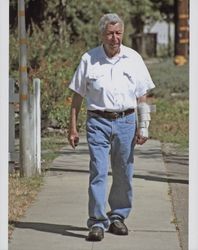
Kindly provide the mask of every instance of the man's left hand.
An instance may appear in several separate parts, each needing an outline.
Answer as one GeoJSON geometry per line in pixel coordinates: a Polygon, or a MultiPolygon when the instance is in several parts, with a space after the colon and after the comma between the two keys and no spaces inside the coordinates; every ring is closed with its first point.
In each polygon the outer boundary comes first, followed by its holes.
{"type": "Polygon", "coordinates": [[[145,143],[148,139],[148,137],[143,135],[142,136],[141,129],[138,129],[136,135],[136,144],[141,145],[145,143]]]}

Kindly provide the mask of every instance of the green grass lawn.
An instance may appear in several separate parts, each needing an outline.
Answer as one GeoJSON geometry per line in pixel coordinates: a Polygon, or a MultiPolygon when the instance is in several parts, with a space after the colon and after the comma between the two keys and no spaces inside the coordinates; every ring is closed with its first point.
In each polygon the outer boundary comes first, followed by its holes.
{"type": "Polygon", "coordinates": [[[152,119],[150,129],[150,134],[151,138],[157,139],[161,141],[161,142],[170,143],[174,143],[178,144],[182,147],[187,147],[188,145],[188,117],[189,113],[188,106],[188,100],[170,100],[168,101],[164,99],[156,99],[152,102],[156,104],[156,109],[157,109],[156,113],[152,113],[151,115],[152,119]]]}
{"type": "Polygon", "coordinates": [[[161,142],[170,143],[175,143],[182,147],[188,147],[189,111],[189,101],[188,97],[189,93],[189,73],[188,64],[181,66],[175,66],[171,58],[158,63],[148,65],[149,70],[156,85],[156,87],[151,93],[151,102],[156,105],[156,113],[151,114],[152,119],[150,129],[150,135],[152,138],[160,140],[161,142]]]}

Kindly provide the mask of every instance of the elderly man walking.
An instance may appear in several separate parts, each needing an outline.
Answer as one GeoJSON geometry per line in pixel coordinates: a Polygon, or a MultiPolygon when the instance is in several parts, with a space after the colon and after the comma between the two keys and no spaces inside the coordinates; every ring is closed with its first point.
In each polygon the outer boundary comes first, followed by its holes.
{"type": "Polygon", "coordinates": [[[123,45],[122,42],[124,30],[124,24],[121,18],[115,13],[106,14],[100,19],[99,26],[99,30],[102,43],[101,45],[86,52],[82,57],[79,65],[70,83],[69,88],[74,91],[71,107],[70,124],[68,134],[68,138],[69,142],[73,148],[78,144],[79,136],[77,129],[77,121],[83,98],[86,98],[87,112],[87,117],[86,130],[90,156],[89,201],[88,208],[89,216],[87,221],[87,225],[90,230],[88,235],[87,240],[92,241],[101,241],[104,237],[105,230],[117,235],[128,235],[128,229],[124,222],[129,215],[132,209],[132,182],[134,163],[133,157],[135,144],[144,144],[148,138],[148,130],[150,119],[150,112],[148,104],[146,102],[146,97],[149,90],[155,87],[153,82],[142,58],[136,51],[123,45]],[[107,196],[107,183],[109,163],[111,164],[112,172],[112,184],[108,198],[110,209],[109,213],[106,210],[107,196]],[[138,123],[135,110],[137,109],[138,116],[138,123]]]}

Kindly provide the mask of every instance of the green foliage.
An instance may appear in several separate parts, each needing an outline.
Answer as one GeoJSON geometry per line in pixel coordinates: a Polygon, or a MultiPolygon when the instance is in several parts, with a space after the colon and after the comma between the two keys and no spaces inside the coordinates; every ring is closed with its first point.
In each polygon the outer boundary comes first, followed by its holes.
{"type": "Polygon", "coordinates": [[[131,22],[132,25],[134,30],[134,33],[139,34],[137,33],[142,33],[145,25],[152,25],[155,21],[169,18],[169,22],[171,15],[173,19],[174,7],[174,0],[164,0],[160,1],[156,0],[127,0],[130,2],[131,6],[130,12],[131,22]]]}
{"type": "MultiPolygon", "coordinates": [[[[28,43],[28,59],[30,86],[33,78],[41,78],[41,95],[42,115],[45,119],[49,120],[55,112],[57,110],[57,106],[65,107],[67,111],[69,108],[69,104],[67,100],[71,95],[70,91],[68,90],[67,86],[79,61],[80,56],[82,52],[84,45],[78,44],[70,45],[66,41],[61,43],[55,36],[52,31],[53,28],[50,22],[43,25],[43,32],[37,26],[33,26],[33,31],[31,36],[29,36],[28,43]]],[[[15,34],[10,34],[10,46],[11,50],[10,71],[10,76],[18,80],[18,54],[17,39],[15,34]]]]}
{"type": "MultiPolygon", "coordinates": [[[[79,41],[85,43],[87,48],[89,48],[98,45],[98,22],[100,18],[104,13],[113,12],[117,12],[124,20],[126,24],[130,24],[129,20],[130,8],[131,7],[129,2],[124,0],[107,0],[99,1],[101,0],[92,1],[88,0],[80,1],[76,0],[60,1],[50,1],[44,0],[40,1],[36,0],[26,0],[26,21],[28,29],[32,30],[32,25],[36,25],[44,31],[43,27],[43,23],[50,21],[52,25],[53,29],[53,33],[61,40],[67,38],[68,43],[75,43],[79,41]],[[66,32],[67,37],[63,36],[66,32]]],[[[10,21],[11,27],[16,27],[17,19],[16,21],[17,11],[17,0],[12,0],[10,6],[11,19],[10,21]]]]}
{"type": "Polygon", "coordinates": [[[149,64],[149,70],[156,85],[156,88],[152,92],[153,96],[150,101],[156,105],[156,113],[151,113],[152,119],[150,129],[150,134],[152,138],[157,139],[163,142],[170,142],[179,144],[181,146],[188,147],[189,121],[189,102],[188,98],[189,90],[189,84],[188,80],[189,76],[189,71],[188,64],[182,66],[178,66],[174,65],[172,60],[170,59],[157,63],[149,64]]]}
{"type": "Polygon", "coordinates": [[[189,66],[190,65],[186,64],[182,66],[177,66],[173,63],[173,59],[166,59],[159,63],[148,65],[149,70],[151,74],[152,78],[156,85],[156,87],[152,92],[153,95],[157,97],[170,98],[174,97],[175,96],[183,98],[188,98],[189,90],[189,66]]]}
{"type": "Polygon", "coordinates": [[[140,0],[142,1],[134,0],[129,0],[129,3],[130,1],[132,7],[131,12],[131,22],[136,34],[141,33],[142,33],[145,25],[154,22],[155,20],[159,20],[160,16],[159,10],[155,9],[154,8],[152,1],[148,0],[140,0]]]}
{"type": "MultiPolygon", "coordinates": [[[[91,0],[86,0],[82,1],[76,0],[49,1],[45,0],[25,0],[26,8],[26,18],[27,28],[31,29],[33,24],[36,24],[40,28],[44,22],[51,20],[53,27],[53,32],[62,40],[62,33],[66,32],[69,43],[74,43],[79,40],[84,43],[85,43],[88,48],[95,46],[98,42],[97,30],[98,30],[97,24],[99,19],[104,13],[115,12],[119,14],[124,19],[127,31],[129,27],[137,33],[142,32],[144,24],[152,23],[153,21],[158,20],[166,15],[173,12],[173,8],[174,4],[173,0],[165,0],[161,1],[151,0],[98,0],[93,1],[91,0]]],[[[17,0],[10,0],[10,26],[16,28],[17,24],[17,0]]],[[[126,41],[128,41],[127,37],[126,41]]]]}
{"type": "Polygon", "coordinates": [[[173,22],[174,12],[174,10],[175,0],[165,0],[161,1],[155,0],[151,0],[153,3],[154,9],[156,9],[161,12],[162,18],[166,19],[171,18],[173,22]]]}

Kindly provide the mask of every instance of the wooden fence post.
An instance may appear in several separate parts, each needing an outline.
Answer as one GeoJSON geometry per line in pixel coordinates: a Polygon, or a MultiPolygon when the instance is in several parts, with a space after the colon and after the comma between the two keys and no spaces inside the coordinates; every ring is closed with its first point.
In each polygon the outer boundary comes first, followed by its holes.
{"type": "Polygon", "coordinates": [[[36,141],[35,146],[36,164],[37,173],[40,174],[41,174],[41,114],[40,97],[40,79],[37,78],[33,80],[33,84],[34,90],[33,95],[34,97],[35,109],[34,113],[35,119],[34,118],[35,124],[35,135],[36,141]]]}
{"type": "Polygon", "coordinates": [[[40,79],[33,79],[33,93],[30,97],[30,131],[29,131],[31,139],[31,145],[30,149],[32,157],[32,161],[31,162],[32,166],[32,170],[34,174],[41,174],[41,120],[40,101],[40,79]]]}

